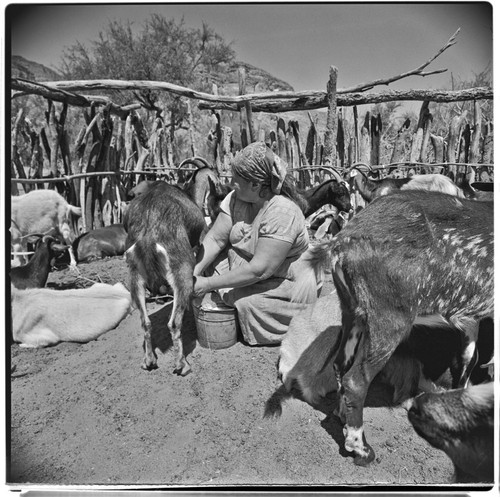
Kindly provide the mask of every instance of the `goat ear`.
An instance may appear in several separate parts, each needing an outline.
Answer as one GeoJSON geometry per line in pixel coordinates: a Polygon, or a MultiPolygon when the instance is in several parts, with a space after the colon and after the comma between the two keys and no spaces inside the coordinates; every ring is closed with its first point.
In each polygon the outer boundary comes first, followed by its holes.
{"type": "Polygon", "coordinates": [[[217,186],[215,182],[211,176],[207,176],[208,183],[209,187],[209,194],[215,197],[217,194],[217,186]]]}

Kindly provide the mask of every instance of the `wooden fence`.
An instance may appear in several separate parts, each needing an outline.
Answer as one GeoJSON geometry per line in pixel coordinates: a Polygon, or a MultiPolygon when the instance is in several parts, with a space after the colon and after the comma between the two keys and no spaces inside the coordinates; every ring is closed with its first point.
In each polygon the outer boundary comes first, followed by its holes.
{"type": "Polygon", "coordinates": [[[377,94],[366,91],[377,85],[386,84],[409,75],[426,76],[443,70],[424,73],[423,69],[453,43],[457,32],[437,54],[419,67],[396,76],[343,89],[337,89],[337,68],[331,67],[326,92],[282,92],[246,94],[245,71],[240,71],[239,96],[229,96],[204,93],[163,82],[104,80],[100,81],[32,82],[16,78],[11,79],[12,99],[34,94],[43,96],[49,106],[40,130],[25,117],[22,108],[12,120],[10,154],[12,194],[16,195],[40,187],[55,187],[73,204],[83,207],[83,230],[121,222],[121,205],[127,190],[146,177],[178,183],[193,167],[185,167],[185,160],[175,167],[172,130],[161,115],[156,115],[148,125],[142,120],[139,103],[120,107],[106,97],[84,95],[75,92],[116,89],[127,90],[155,89],[171,92],[185,99],[188,110],[190,149],[196,156],[196,144],[193,135],[191,100],[198,101],[198,108],[208,111],[212,125],[207,137],[209,153],[202,161],[217,170],[226,181],[230,176],[230,163],[235,151],[232,134],[239,131],[241,145],[257,140],[265,141],[274,152],[287,162],[302,189],[313,186],[331,174],[344,177],[354,165],[362,163],[382,176],[434,172],[441,172],[457,179],[466,174],[471,182],[493,179],[493,128],[491,122],[483,122],[480,102],[494,98],[492,89],[483,87],[457,91],[412,91],[377,94]],[[360,127],[357,105],[396,100],[419,100],[423,102],[415,133],[410,130],[410,123],[405,122],[397,134],[389,164],[381,164],[380,151],[383,125],[380,116],[366,115],[360,127]],[[475,101],[472,121],[464,111],[451,121],[446,140],[431,133],[429,102],[462,102],[475,101]],[[274,130],[255,124],[255,111],[283,113],[292,110],[307,111],[310,124],[306,137],[301,137],[297,121],[278,118],[274,130]],[[72,147],[66,123],[70,106],[83,109],[84,122],[72,147]],[[310,109],[327,108],[326,132],[322,135],[310,109]],[[239,113],[239,130],[223,124],[222,113],[227,111],[239,113]],[[353,109],[353,126],[347,127],[347,108],[353,109]]]}

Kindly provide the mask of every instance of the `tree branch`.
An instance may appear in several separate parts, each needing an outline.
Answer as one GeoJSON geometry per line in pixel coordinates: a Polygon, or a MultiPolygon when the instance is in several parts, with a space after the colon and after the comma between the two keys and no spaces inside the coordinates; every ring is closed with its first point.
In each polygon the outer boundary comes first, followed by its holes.
{"type": "MultiPolygon", "coordinates": [[[[456,91],[436,90],[422,90],[394,91],[382,93],[353,93],[337,95],[337,106],[342,107],[397,101],[423,101],[427,100],[439,103],[470,100],[493,99],[493,90],[489,87],[480,87],[456,91]]],[[[252,102],[252,108],[253,112],[264,112],[275,113],[293,111],[313,110],[328,107],[326,94],[307,98],[285,99],[280,99],[252,102]]],[[[235,111],[239,110],[239,105],[235,104],[207,102],[201,101],[198,106],[202,110],[226,110],[235,111]]]]}
{"type": "Polygon", "coordinates": [[[441,69],[429,72],[423,72],[424,67],[425,68],[447,49],[456,44],[456,38],[461,29],[459,28],[439,51],[427,61],[422,64],[418,67],[404,73],[383,79],[376,80],[372,82],[366,83],[338,91],[338,93],[348,93],[365,91],[371,89],[375,86],[382,85],[387,85],[395,81],[411,76],[416,75],[424,77],[430,75],[446,72],[448,69],[441,69]]]}

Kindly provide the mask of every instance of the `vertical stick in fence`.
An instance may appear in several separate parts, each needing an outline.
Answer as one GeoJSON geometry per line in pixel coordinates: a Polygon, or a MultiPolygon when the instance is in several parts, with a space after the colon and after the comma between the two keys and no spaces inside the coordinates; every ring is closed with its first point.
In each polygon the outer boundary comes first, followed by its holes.
{"type": "Polygon", "coordinates": [[[353,149],[354,147],[353,160],[355,162],[359,162],[360,158],[359,149],[359,138],[358,117],[358,110],[356,104],[353,108],[354,130],[354,138],[353,149]]]}
{"type": "Polygon", "coordinates": [[[345,159],[345,142],[344,125],[342,115],[342,108],[339,109],[338,123],[337,140],[337,146],[339,161],[341,169],[345,168],[344,167],[345,159]]]}
{"type": "Polygon", "coordinates": [[[370,140],[371,142],[370,127],[371,117],[370,112],[366,112],[364,123],[361,129],[359,145],[359,153],[360,161],[368,165],[371,165],[371,149],[370,140]]]}
{"type": "Polygon", "coordinates": [[[380,141],[382,130],[382,123],[380,113],[376,116],[378,117],[372,116],[371,121],[371,127],[370,131],[371,141],[371,148],[370,161],[372,165],[380,164],[380,141]]]}
{"type": "Polygon", "coordinates": [[[480,159],[480,141],[481,137],[482,115],[481,107],[479,101],[474,101],[474,124],[471,143],[470,154],[470,163],[479,163],[480,159]]]}
{"type": "Polygon", "coordinates": [[[255,133],[253,125],[253,113],[251,105],[249,101],[245,102],[245,109],[247,117],[247,123],[249,135],[249,139],[252,144],[255,140],[255,133]]]}
{"type": "Polygon", "coordinates": [[[287,160],[286,151],[286,134],[285,121],[280,117],[277,123],[277,154],[281,159],[285,161],[287,160]]]}
{"type": "MultiPolygon", "coordinates": [[[[240,123],[240,127],[241,147],[244,148],[249,144],[249,138],[247,134],[247,125],[246,121],[247,119],[246,110],[241,106],[239,111],[240,123]]],[[[244,67],[238,67],[238,73],[239,95],[245,95],[246,91],[246,72],[244,67]]]]}
{"type": "Polygon", "coordinates": [[[337,106],[336,102],[338,69],[334,66],[330,66],[329,80],[327,84],[327,99],[328,103],[327,122],[324,143],[324,152],[323,163],[329,163],[335,167],[336,165],[336,151],[337,129],[337,106]]]}
{"type": "Polygon", "coordinates": [[[419,160],[421,162],[427,162],[427,152],[429,144],[430,134],[432,119],[432,115],[429,110],[427,105],[424,111],[421,118],[422,120],[422,124],[424,132],[423,135],[422,143],[420,151],[419,160]]]}
{"type": "MultiPolygon", "coordinates": [[[[459,141],[461,129],[463,123],[467,115],[468,110],[464,110],[460,115],[454,117],[450,123],[448,143],[447,156],[447,161],[451,163],[457,162],[458,158],[459,148],[459,141]]],[[[448,173],[453,180],[455,180],[457,175],[457,166],[451,164],[448,169],[448,173]]]]}

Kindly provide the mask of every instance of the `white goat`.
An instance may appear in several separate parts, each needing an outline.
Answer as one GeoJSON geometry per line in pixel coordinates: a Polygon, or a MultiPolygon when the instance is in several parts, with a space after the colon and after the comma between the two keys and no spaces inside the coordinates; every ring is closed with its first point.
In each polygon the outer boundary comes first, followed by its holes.
{"type": "MultiPolygon", "coordinates": [[[[74,237],[70,225],[70,215],[82,216],[81,207],[72,206],[58,193],[54,190],[33,190],[23,195],[11,197],[11,243],[13,252],[25,252],[27,248],[27,242],[31,241],[28,235],[41,234],[60,235],[69,247],[71,266],[76,267],[76,261],[71,246],[74,237]]],[[[20,254],[14,256],[13,267],[27,262],[20,254]]]]}
{"type": "Polygon", "coordinates": [[[38,348],[56,344],[62,341],[87,342],[95,339],[114,328],[122,321],[131,310],[132,301],[130,294],[123,284],[119,283],[114,285],[97,283],[87,289],[53,290],[44,288],[20,290],[11,285],[12,322],[13,341],[20,343],[20,347],[38,348]]]}
{"type": "Polygon", "coordinates": [[[358,170],[351,171],[351,186],[355,186],[357,190],[366,202],[370,202],[376,198],[401,190],[413,190],[434,191],[449,194],[461,198],[465,197],[463,190],[454,183],[449,177],[439,174],[416,175],[404,178],[397,178],[387,177],[377,180],[370,179],[358,170]]]}

